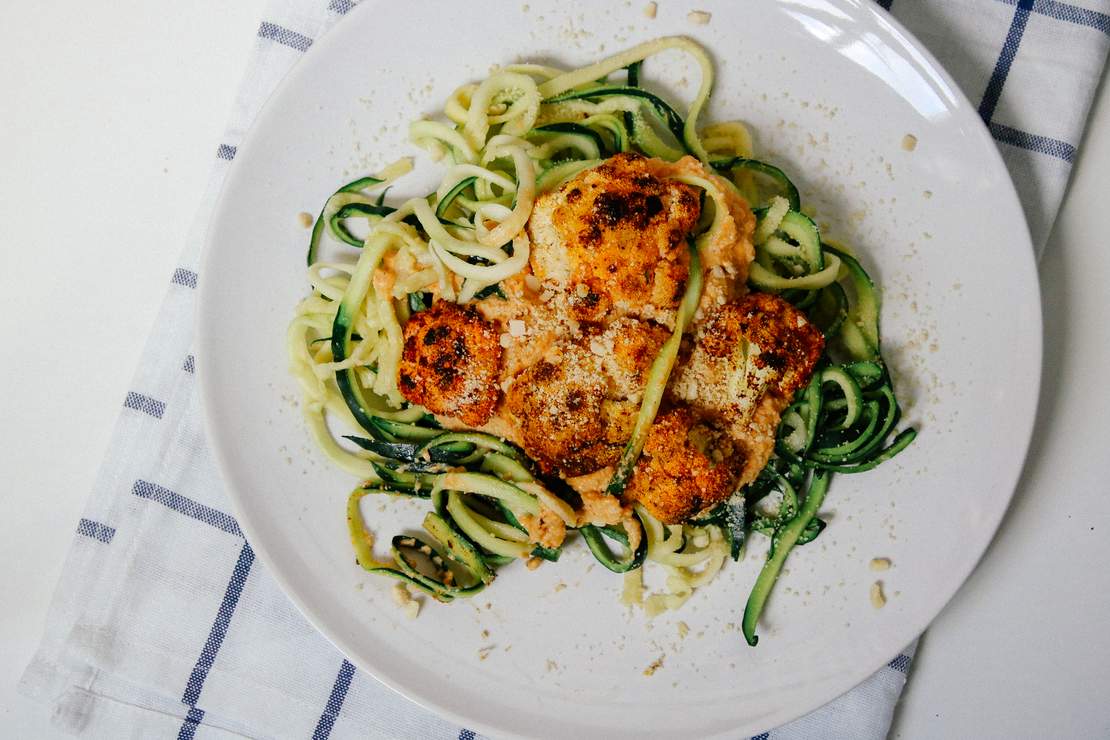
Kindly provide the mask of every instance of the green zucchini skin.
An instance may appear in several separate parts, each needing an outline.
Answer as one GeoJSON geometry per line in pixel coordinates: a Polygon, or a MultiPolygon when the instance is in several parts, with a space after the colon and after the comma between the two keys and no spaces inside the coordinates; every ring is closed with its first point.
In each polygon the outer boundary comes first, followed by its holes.
{"type": "MultiPolygon", "coordinates": [[[[497,568],[525,555],[553,562],[558,561],[563,549],[531,544],[514,557],[487,549],[479,539],[498,547],[486,534],[475,530],[475,517],[466,515],[467,506],[494,507],[482,515],[526,533],[517,513],[539,511],[535,497],[514,485],[513,481],[534,481],[535,465],[515,446],[495,436],[479,432],[452,432],[428,425],[428,420],[404,425],[374,418],[374,422],[393,436],[404,436],[406,441],[390,441],[351,435],[345,438],[375,456],[372,463],[381,481],[361,491],[431,499],[434,508],[424,523],[432,539],[406,538],[419,540],[411,548],[427,547],[451,559],[484,584],[490,583],[497,568]]],[[[395,541],[392,552],[396,565],[368,570],[401,580],[442,601],[475,594],[482,589],[475,584],[465,587],[444,583],[442,577],[421,572],[403,542],[395,541]]]]}
{"type": "Polygon", "coordinates": [[[729,543],[730,556],[734,562],[739,560],[750,529],[754,526],[749,515],[745,496],[733,496],[708,514],[692,521],[691,524],[702,526],[710,524],[718,526],[724,534],[729,543]]]}
{"type": "Polygon", "coordinates": [[[864,472],[892,458],[908,446],[917,434],[912,428],[901,431],[887,447],[886,442],[901,417],[901,411],[885,368],[871,360],[828,367],[817,373],[801,399],[791,406],[813,431],[803,446],[799,446],[781,432],[776,443],[777,455],[806,467],[846,473],[864,472]]]}
{"type": "MultiPolygon", "coordinates": [[[[306,255],[306,264],[310,267],[317,261],[318,253],[324,229],[326,225],[338,236],[343,239],[330,223],[333,219],[327,216],[328,204],[335,196],[345,193],[357,193],[368,188],[382,183],[383,179],[371,176],[359,178],[342,186],[331,195],[321,210],[319,215],[314,223],[310,238],[309,248],[306,255]]],[[[360,242],[355,246],[362,246],[360,242]]]]}
{"type": "Polygon", "coordinates": [[[780,169],[768,163],[755,159],[743,157],[734,157],[729,159],[710,162],[712,168],[721,173],[729,174],[737,169],[748,170],[768,177],[775,181],[783,192],[782,195],[787,199],[791,211],[800,213],[801,203],[799,191],[790,178],[780,169]]]}
{"type": "Polygon", "coordinates": [[[856,258],[827,244],[822,244],[824,250],[837,256],[841,261],[841,274],[852,287],[857,300],[848,306],[846,318],[840,332],[840,340],[850,358],[857,361],[881,361],[880,334],[880,299],[878,290],[873,281],[856,258]]]}
{"type": "Polygon", "coordinates": [[[602,154],[612,153],[601,135],[588,127],[574,122],[559,122],[539,126],[533,129],[533,134],[563,133],[583,137],[593,143],[602,154]]]}
{"type": "Polygon", "coordinates": [[[749,596],[743,612],[742,633],[747,643],[753,647],[757,645],[759,639],[756,633],[758,620],[774,585],[790,552],[811,522],[815,519],[818,510],[824,499],[831,476],[827,471],[815,471],[812,477],[802,506],[798,513],[787,522],[776,529],[771,538],[771,547],[765,562],[749,596]]]}
{"type": "MultiPolygon", "coordinates": [[[[694,242],[690,238],[690,257],[689,276],[685,292],[679,308],[673,333],[664,343],[648,371],[641,405],[632,434],[619,459],[604,492],[611,496],[620,496],[630,480],[662,401],[667,383],[679,353],[682,337],[692,320],[701,298],[704,277],[702,273],[700,257],[694,242]]],[[[598,551],[591,548],[596,556],[598,551]]]]}
{"type": "Polygon", "coordinates": [[[681,115],[664,99],[639,87],[631,86],[604,85],[595,88],[584,90],[573,90],[554,96],[543,101],[545,103],[555,103],[576,100],[600,100],[608,97],[623,96],[641,99],[648,103],[648,109],[669,131],[688,155],[695,153],[686,141],[685,122],[681,115]]]}
{"type": "Polygon", "coordinates": [[[647,544],[646,537],[641,537],[636,549],[623,555],[615,555],[610,548],[605,538],[613,539],[628,549],[629,541],[627,534],[622,527],[586,525],[578,529],[590,550],[599,563],[614,573],[624,573],[641,567],[647,555],[647,544]]]}
{"type": "Polygon", "coordinates": [[[460,195],[468,189],[474,186],[478,178],[475,176],[469,176],[462,179],[447,192],[437,205],[435,213],[437,219],[444,223],[454,223],[446,218],[451,206],[460,195]]]}

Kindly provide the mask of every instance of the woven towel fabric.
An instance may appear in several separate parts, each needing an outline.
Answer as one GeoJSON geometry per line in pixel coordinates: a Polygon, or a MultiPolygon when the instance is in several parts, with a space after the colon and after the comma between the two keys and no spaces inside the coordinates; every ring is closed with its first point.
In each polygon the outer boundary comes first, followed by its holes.
{"type": "MultiPolygon", "coordinates": [[[[203,436],[191,348],[201,242],[220,185],[255,114],[281,78],[326,30],[353,8],[350,0],[274,0],[258,29],[255,50],[222,143],[216,151],[213,176],[156,325],[127,396],[110,447],[72,544],[38,653],[23,677],[22,690],[46,702],[59,729],[90,737],[341,737],[470,738],[475,734],[411,704],[356,669],[300,616],[256,559],[232,515],[203,436]]],[[[880,4],[905,23],[941,60],[973,101],[997,142],[1017,184],[1038,251],[1046,240],[1061,200],[1110,41],[1110,0],[883,0],[880,4]]],[[[912,645],[861,686],[805,718],[757,736],[778,739],[820,737],[881,738],[886,734],[912,658],[912,645]]]]}

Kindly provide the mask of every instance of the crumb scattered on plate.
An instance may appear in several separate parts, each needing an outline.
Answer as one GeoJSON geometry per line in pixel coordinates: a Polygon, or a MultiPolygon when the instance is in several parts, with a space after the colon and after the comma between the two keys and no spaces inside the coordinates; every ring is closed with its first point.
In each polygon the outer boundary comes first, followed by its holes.
{"type": "Polygon", "coordinates": [[[662,667],[665,656],[662,655],[654,661],[643,671],[643,675],[649,677],[653,675],[658,669],[662,667]]]}
{"type": "Polygon", "coordinates": [[[870,591],[870,600],[873,607],[877,609],[880,609],[884,607],[886,603],[886,598],[883,592],[882,581],[877,581],[872,584],[870,591]]]}
{"type": "Polygon", "coordinates": [[[711,19],[711,13],[706,11],[696,10],[690,12],[687,17],[688,21],[696,25],[707,25],[711,19]]]}
{"type": "Polygon", "coordinates": [[[650,2],[644,7],[643,12],[644,16],[650,19],[656,18],[658,6],[656,2],[650,2]]]}
{"type": "Polygon", "coordinates": [[[911,134],[906,134],[903,138],[901,144],[902,149],[908,152],[912,152],[916,149],[918,141],[917,137],[911,134]]]}
{"type": "Polygon", "coordinates": [[[393,585],[392,593],[394,601],[404,612],[409,619],[414,619],[418,616],[420,608],[420,602],[412,597],[404,583],[397,583],[393,585]]]}
{"type": "Polygon", "coordinates": [[[889,570],[892,564],[891,560],[889,558],[881,557],[876,557],[871,560],[869,565],[871,570],[878,572],[889,570]]]}
{"type": "Polygon", "coordinates": [[[314,220],[311,214],[307,212],[301,211],[297,216],[298,223],[304,228],[309,228],[314,224],[314,220]]]}

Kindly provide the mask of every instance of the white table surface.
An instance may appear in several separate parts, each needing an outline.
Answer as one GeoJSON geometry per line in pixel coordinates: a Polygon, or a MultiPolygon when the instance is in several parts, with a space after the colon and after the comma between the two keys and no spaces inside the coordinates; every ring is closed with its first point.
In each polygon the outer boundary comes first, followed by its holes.
{"type": "MultiPolygon", "coordinates": [[[[0,287],[7,309],[0,312],[0,481],[0,736],[53,737],[47,710],[17,694],[15,684],[36,646],[55,581],[135,367],[200,197],[264,4],[263,0],[156,3],[128,0],[91,4],[70,0],[6,3],[0,11],[0,236],[3,246],[0,287]]],[[[897,738],[1110,737],[1110,449],[1110,405],[1107,289],[1110,277],[1110,90],[1103,84],[1074,173],[1071,188],[1042,264],[1045,320],[1045,382],[1031,454],[1013,505],[983,563],[925,636],[891,735],[897,738]]]]}

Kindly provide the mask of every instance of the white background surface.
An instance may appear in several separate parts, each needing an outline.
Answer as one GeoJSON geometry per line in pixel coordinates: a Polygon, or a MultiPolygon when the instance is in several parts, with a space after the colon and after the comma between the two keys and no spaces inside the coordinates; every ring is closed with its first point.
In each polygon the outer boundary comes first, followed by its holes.
{"type": "MultiPolygon", "coordinates": [[[[0,12],[0,172],[0,223],[4,223],[0,286],[7,310],[0,312],[0,482],[0,728],[12,737],[51,736],[46,710],[15,694],[15,685],[37,642],[51,592],[142,348],[199,200],[264,4],[262,0],[152,4],[123,0],[94,9],[85,3],[50,1],[6,5],[0,12]]],[[[956,737],[1110,736],[1110,629],[1110,501],[1106,419],[1110,413],[1110,393],[1103,382],[1109,359],[1105,286],[1110,278],[1110,207],[1110,94],[1104,84],[1083,145],[1069,195],[1042,264],[1045,319],[1045,372],[1038,427],[1022,484],[998,537],[979,569],[924,638],[892,735],[899,738],[956,737]]]]}

